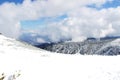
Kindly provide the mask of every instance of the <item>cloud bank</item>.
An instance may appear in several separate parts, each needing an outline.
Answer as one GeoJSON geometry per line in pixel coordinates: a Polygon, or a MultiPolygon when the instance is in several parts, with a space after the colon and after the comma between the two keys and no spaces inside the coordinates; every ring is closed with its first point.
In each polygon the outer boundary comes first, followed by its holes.
{"type": "MultiPolygon", "coordinates": [[[[37,35],[41,36],[43,36],[36,39],[37,42],[47,42],[46,38],[45,37],[51,41],[54,42],[60,41],[62,39],[70,39],[73,41],[80,41],[88,37],[95,37],[100,38],[98,37],[113,36],[120,36],[120,6],[119,6],[115,8],[107,8],[97,9],[99,6],[99,8],[103,6],[102,5],[108,2],[112,2],[114,0],[37,0],[33,1],[29,0],[23,0],[25,1],[21,4],[7,3],[0,5],[0,32],[7,36],[15,38],[18,38],[21,34],[25,33],[29,33],[33,34],[29,37],[33,37],[37,35]],[[64,14],[68,16],[67,17],[58,21],[47,21],[44,27],[40,27],[36,30],[24,31],[22,31],[21,26],[21,21],[30,20],[35,20],[39,19],[43,17],[54,17],[64,15],[64,14]],[[93,5],[94,3],[95,7],[95,8],[88,7],[88,5],[93,5]]],[[[32,26],[35,27],[36,29],[36,26],[32,26]]]]}

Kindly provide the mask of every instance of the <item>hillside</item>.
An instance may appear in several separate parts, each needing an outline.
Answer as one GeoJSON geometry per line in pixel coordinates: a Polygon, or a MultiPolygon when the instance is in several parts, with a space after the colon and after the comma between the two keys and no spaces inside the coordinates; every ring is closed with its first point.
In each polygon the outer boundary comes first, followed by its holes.
{"type": "MultiPolygon", "coordinates": [[[[0,36],[0,75],[0,79],[4,77],[4,79],[2,80],[119,80],[120,78],[120,56],[85,56],[78,54],[74,55],[64,54],[59,54],[48,52],[44,50],[36,48],[24,43],[17,41],[13,39],[8,38],[1,35],[0,36]]],[[[114,45],[116,45],[115,43],[114,45]]],[[[115,42],[116,44],[116,41],[115,42]]]]}
{"type": "Polygon", "coordinates": [[[37,47],[42,48],[49,51],[54,52],[68,54],[74,54],[78,53],[76,54],[89,55],[120,55],[120,38],[116,38],[118,39],[109,39],[93,40],[94,39],[90,40],[86,40],[82,42],[64,42],[60,43],[48,44],[36,45],[37,47]]]}

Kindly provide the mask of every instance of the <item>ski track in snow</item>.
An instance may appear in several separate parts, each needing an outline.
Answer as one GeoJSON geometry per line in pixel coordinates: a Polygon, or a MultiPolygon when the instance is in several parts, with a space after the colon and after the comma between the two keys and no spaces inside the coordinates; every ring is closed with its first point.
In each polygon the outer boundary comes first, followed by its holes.
{"type": "Polygon", "coordinates": [[[0,76],[3,72],[6,76],[4,80],[9,80],[8,78],[12,75],[16,73],[19,70],[21,75],[15,80],[120,80],[120,56],[86,56],[88,55],[83,56],[78,54],[75,55],[52,53],[42,50],[38,49],[28,45],[25,45],[19,42],[12,39],[10,39],[0,35],[0,76]]]}

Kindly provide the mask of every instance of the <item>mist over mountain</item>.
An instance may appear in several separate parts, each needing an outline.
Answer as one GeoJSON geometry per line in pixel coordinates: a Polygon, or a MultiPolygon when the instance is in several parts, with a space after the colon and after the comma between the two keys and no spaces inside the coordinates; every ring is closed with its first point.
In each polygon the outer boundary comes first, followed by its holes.
{"type": "Polygon", "coordinates": [[[26,43],[32,44],[32,45],[37,47],[40,48],[44,49],[48,51],[60,53],[69,54],[75,54],[90,55],[119,55],[120,53],[120,36],[108,36],[100,38],[98,38],[90,37],[83,41],[79,42],[70,41],[72,40],[70,39],[62,39],[57,42],[53,42],[48,38],[46,37],[48,36],[34,35],[33,37],[33,34],[27,34],[25,35],[23,36],[25,37],[21,37],[20,40],[23,41],[28,42],[26,43]],[[38,39],[41,38],[39,39],[43,38],[44,40],[41,44],[41,40],[40,43],[38,39]],[[118,40],[118,42],[113,42],[117,40],[118,40]],[[117,45],[113,45],[117,43],[118,43],[117,45]]]}
{"type": "Polygon", "coordinates": [[[37,45],[49,43],[51,44],[52,43],[57,43],[62,42],[71,41],[71,38],[64,38],[64,37],[59,39],[56,41],[51,40],[51,38],[50,37],[46,35],[46,36],[38,34],[30,33],[25,33],[19,37],[19,40],[22,41],[26,42],[33,45],[37,45]]]}

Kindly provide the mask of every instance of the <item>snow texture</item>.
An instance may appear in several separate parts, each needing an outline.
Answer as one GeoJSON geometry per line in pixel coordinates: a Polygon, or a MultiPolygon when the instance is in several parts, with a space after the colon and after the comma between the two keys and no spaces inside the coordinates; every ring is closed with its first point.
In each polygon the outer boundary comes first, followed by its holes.
{"type": "MultiPolygon", "coordinates": [[[[31,46],[24,43],[22,43],[13,39],[7,38],[1,35],[0,36],[0,75],[0,79],[2,75],[3,76],[5,77],[4,80],[120,80],[120,56],[95,56],[97,55],[91,56],[85,56],[77,54],[76,55],[62,54],[51,53],[41,49],[35,48],[31,46]]],[[[119,41],[118,39],[117,41],[119,41]]]]}

